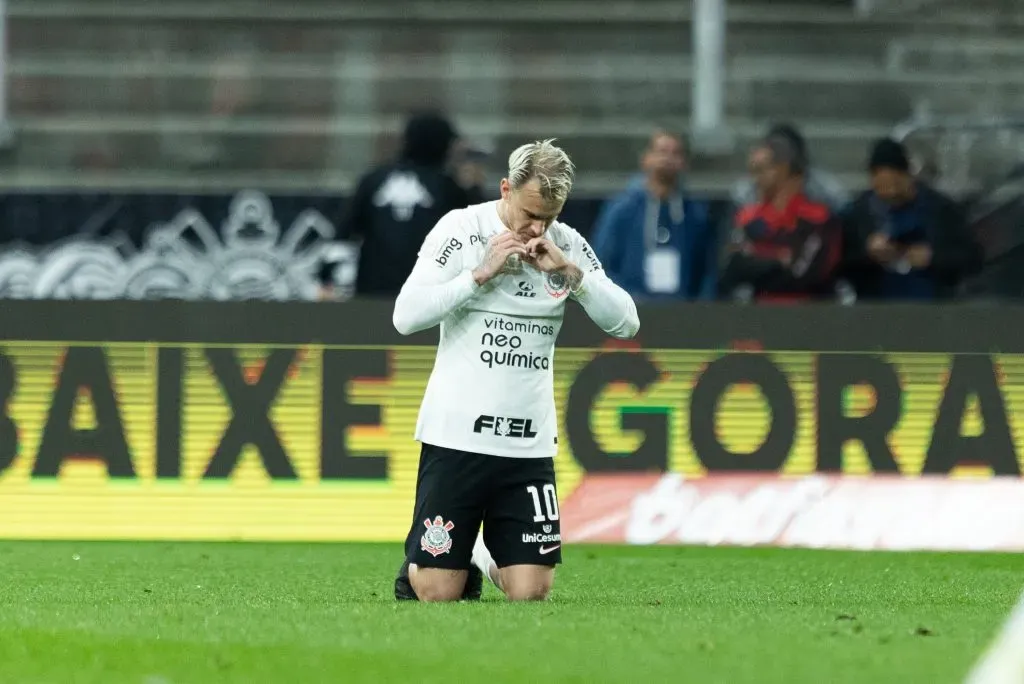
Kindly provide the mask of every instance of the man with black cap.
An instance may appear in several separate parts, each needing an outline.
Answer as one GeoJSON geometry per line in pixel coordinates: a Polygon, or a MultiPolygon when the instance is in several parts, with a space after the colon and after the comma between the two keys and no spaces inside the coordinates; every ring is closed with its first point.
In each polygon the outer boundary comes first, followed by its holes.
{"type": "Polygon", "coordinates": [[[458,136],[449,120],[435,112],[414,115],[407,123],[401,153],[394,162],[374,170],[361,179],[351,201],[339,235],[341,240],[362,240],[354,291],[357,296],[396,297],[415,264],[420,247],[431,229],[450,211],[468,206],[471,198],[455,181],[447,170],[451,150],[458,136]]]}
{"type": "Polygon", "coordinates": [[[859,299],[935,300],[952,296],[960,279],[981,267],[981,251],[969,232],[964,212],[954,200],[913,177],[907,152],[903,145],[893,139],[883,139],[874,144],[868,165],[871,177],[871,188],[856,200],[844,216],[844,274],[853,285],[859,299]]]}

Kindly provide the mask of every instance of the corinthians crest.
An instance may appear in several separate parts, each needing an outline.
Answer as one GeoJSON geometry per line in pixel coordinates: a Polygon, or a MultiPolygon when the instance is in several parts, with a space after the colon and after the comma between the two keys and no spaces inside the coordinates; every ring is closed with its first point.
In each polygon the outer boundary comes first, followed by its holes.
{"type": "Polygon", "coordinates": [[[455,526],[451,521],[445,522],[441,516],[436,516],[432,522],[429,518],[423,522],[427,530],[421,538],[421,548],[435,557],[449,552],[452,546],[452,540],[449,533],[455,526]]]}
{"type": "Polygon", "coordinates": [[[563,274],[555,272],[545,273],[545,288],[552,297],[560,298],[566,295],[570,289],[566,278],[563,274]]]}
{"type": "Polygon", "coordinates": [[[335,264],[335,280],[343,290],[350,288],[355,279],[356,247],[333,240],[336,228],[316,210],[303,211],[284,232],[274,218],[269,198],[261,192],[245,191],[233,198],[228,217],[218,232],[197,211],[188,208],[166,223],[152,226],[141,249],[136,249],[127,238],[102,239],[78,236],[43,249],[9,247],[0,257],[0,297],[28,299],[214,299],[313,300],[318,294],[317,270],[324,260],[335,264]]]}

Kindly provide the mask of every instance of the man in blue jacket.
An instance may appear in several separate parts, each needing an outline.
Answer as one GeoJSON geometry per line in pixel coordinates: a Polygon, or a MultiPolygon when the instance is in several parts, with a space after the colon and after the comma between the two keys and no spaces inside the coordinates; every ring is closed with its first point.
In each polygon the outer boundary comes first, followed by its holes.
{"type": "Polygon", "coordinates": [[[714,300],[716,295],[719,242],[710,221],[708,203],[686,198],[681,185],[681,177],[686,165],[682,140],[675,134],[659,130],[653,134],[642,157],[643,176],[634,180],[625,191],[613,198],[604,206],[594,229],[592,244],[608,275],[637,299],[681,298],[691,300],[714,300]]]}

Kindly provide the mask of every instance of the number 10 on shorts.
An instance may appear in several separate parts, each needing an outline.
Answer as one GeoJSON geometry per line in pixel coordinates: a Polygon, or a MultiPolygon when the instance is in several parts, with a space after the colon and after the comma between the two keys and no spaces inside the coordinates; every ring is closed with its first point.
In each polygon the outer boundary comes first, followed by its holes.
{"type": "Polygon", "coordinates": [[[531,485],[526,488],[532,498],[535,511],[533,522],[557,521],[559,518],[559,512],[556,492],[554,484],[545,484],[542,489],[543,495],[543,504],[546,511],[542,509],[541,494],[536,486],[531,485]]]}

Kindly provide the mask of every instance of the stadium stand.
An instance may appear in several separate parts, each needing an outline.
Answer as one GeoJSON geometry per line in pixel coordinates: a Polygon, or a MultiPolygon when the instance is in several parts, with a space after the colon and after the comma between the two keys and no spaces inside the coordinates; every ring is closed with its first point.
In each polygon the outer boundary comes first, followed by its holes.
{"type": "MultiPolygon", "coordinates": [[[[212,3],[181,0],[150,4],[85,0],[11,0],[10,5],[10,114],[16,135],[1,182],[8,187],[74,186],[128,189],[153,186],[189,190],[253,186],[281,190],[348,190],[357,174],[392,150],[403,116],[412,108],[439,104],[453,113],[466,133],[504,150],[527,137],[558,136],[582,167],[579,192],[599,196],[622,186],[654,121],[686,130],[692,95],[690,3],[676,1],[568,0],[493,4],[455,0],[361,3],[212,3]]],[[[733,154],[697,158],[690,185],[703,192],[722,195],[742,168],[746,145],[771,120],[794,120],[804,129],[818,164],[837,172],[853,187],[861,186],[867,143],[914,114],[988,116],[1019,109],[1024,100],[1024,75],[1016,68],[1024,41],[1024,16],[993,0],[961,10],[947,2],[905,0],[901,10],[859,12],[850,0],[737,0],[728,6],[726,116],[739,144],[733,154]]],[[[1024,140],[1013,133],[1010,144],[978,145],[957,139],[937,143],[963,169],[993,169],[1010,150],[1019,154],[1024,140]]]]}

